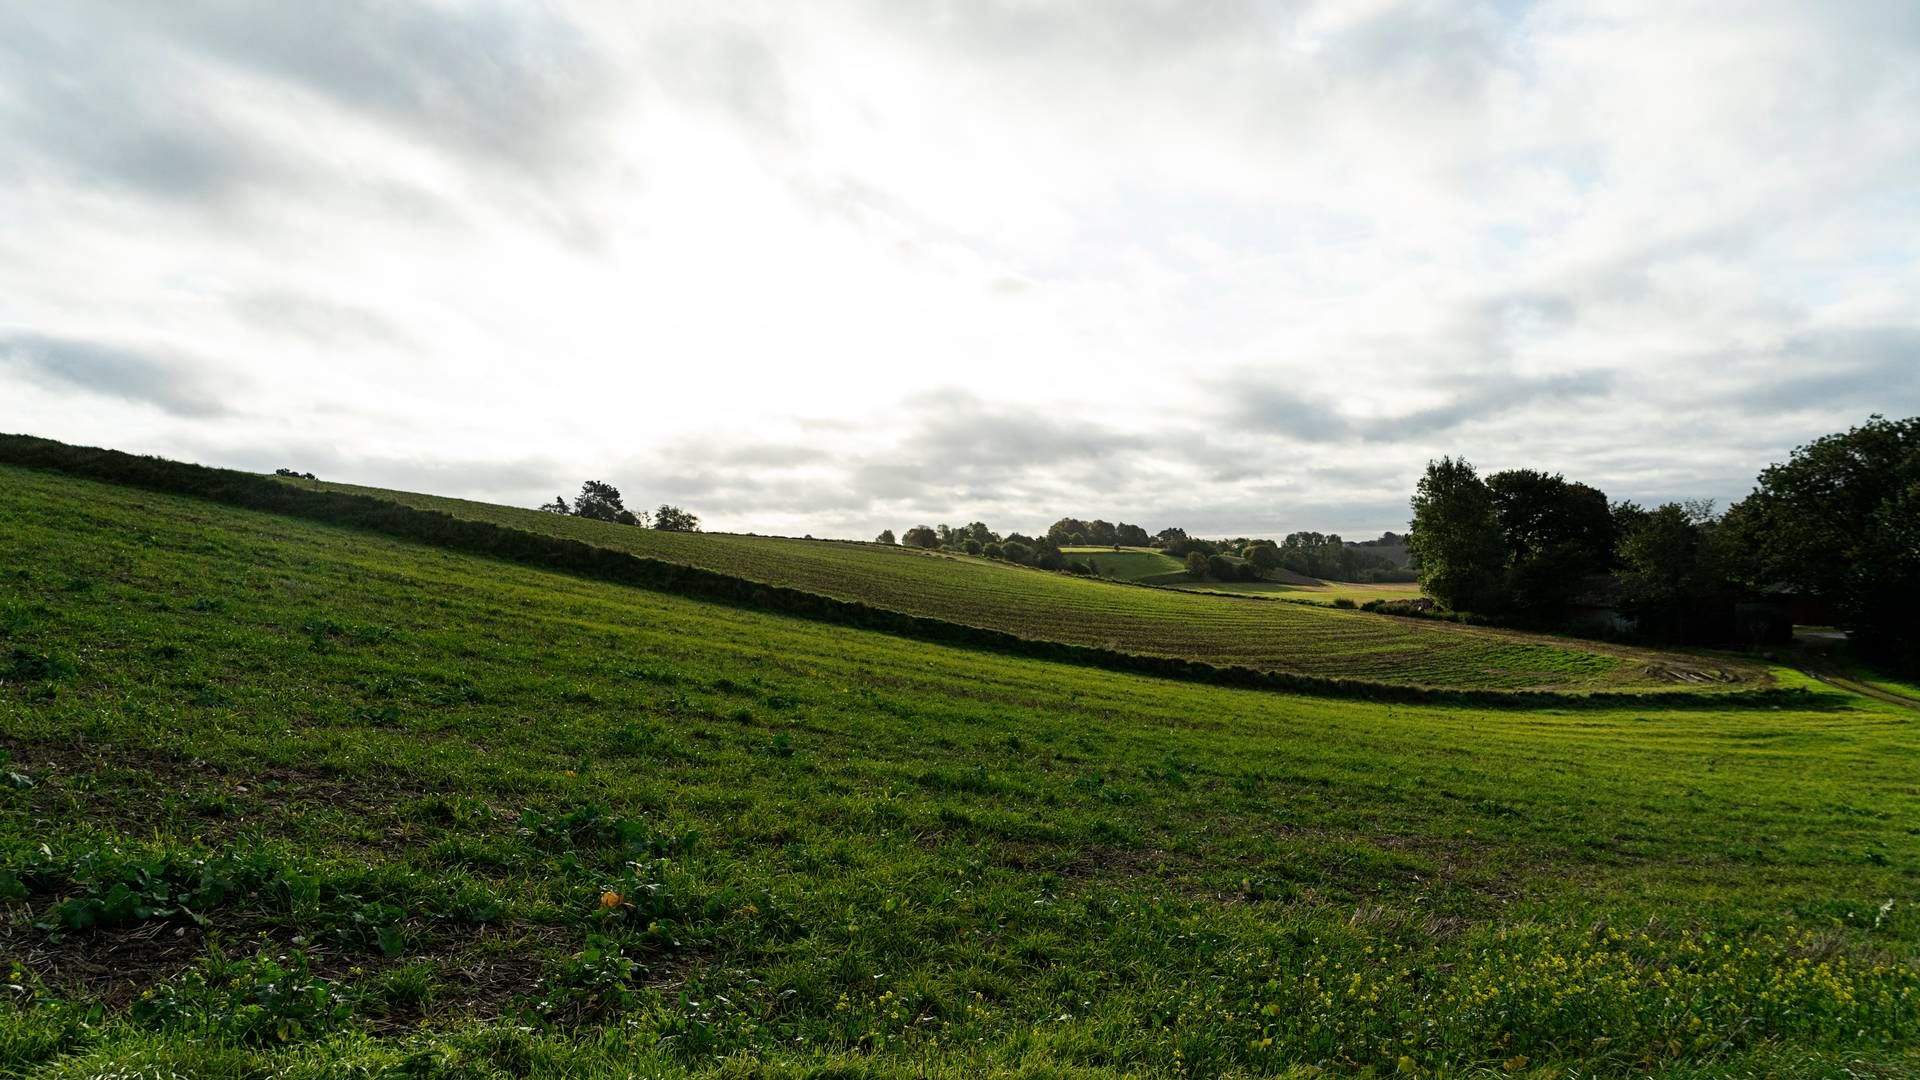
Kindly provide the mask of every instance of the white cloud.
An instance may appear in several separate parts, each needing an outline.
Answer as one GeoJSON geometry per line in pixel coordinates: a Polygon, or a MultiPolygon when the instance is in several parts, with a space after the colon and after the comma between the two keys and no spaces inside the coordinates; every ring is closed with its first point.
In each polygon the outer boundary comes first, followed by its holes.
{"type": "Polygon", "coordinates": [[[19,6],[0,15],[0,337],[0,428],[246,465],[319,463],[328,474],[530,503],[603,474],[640,503],[672,496],[720,527],[865,535],[914,517],[1031,527],[1066,511],[1232,532],[1400,527],[1413,478],[1430,454],[1560,469],[1622,497],[1737,496],[1759,466],[1870,411],[1920,412],[1920,127],[1920,10],[1908,3],[1701,5],[1678,3],[1120,3],[1081,8],[1018,2],[656,5],[455,1],[259,8],[183,0],[161,16],[106,3],[19,6]]]}

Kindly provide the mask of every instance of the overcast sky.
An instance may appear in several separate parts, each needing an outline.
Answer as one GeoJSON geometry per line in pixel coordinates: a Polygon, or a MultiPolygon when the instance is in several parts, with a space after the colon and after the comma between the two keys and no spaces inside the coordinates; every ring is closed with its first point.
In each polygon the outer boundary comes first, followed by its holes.
{"type": "Polygon", "coordinates": [[[1881,413],[1920,414],[1920,2],[1767,3],[1018,2],[479,3],[0,0],[0,429],[246,468],[299,467],[326,477],[530,505],[604,477],[640,506],[675,501],[723,529],[858,536],[942,519],[1030,530],[1066,513],[1223,534],[1404,529],[1411,485],[1430,456],[1462,453],[1483,469],[1540,466],[1643,501],[1743,495],[1758,469],[1808,439],[1881,413]]]}

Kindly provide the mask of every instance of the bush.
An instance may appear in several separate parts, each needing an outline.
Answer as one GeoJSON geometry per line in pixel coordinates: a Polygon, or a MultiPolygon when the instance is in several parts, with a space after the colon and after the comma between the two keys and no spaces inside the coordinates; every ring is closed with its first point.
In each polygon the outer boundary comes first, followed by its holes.
{"type": "Polygon", "coordinates": [[[1346,597],[1338,597],[1333,600],[1331,606],[1335,608],[1346,609],[1354,609],[1357,605],[1353,599],[1346,597]]]}

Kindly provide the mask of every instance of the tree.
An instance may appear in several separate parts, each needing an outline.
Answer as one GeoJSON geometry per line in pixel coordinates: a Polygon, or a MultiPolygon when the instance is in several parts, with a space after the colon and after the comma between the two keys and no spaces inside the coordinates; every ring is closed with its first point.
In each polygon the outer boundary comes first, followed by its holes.
{"type": "Polygon", "coordinates": [[[1424,593],[1455,610],[1480,610],[1498,606],[1498,591],[1506,561],[1506,547],[1491,492],[1467,460],[1447,457],[1429,463],[1412,500],[1413,518],[1407,544],[1421,564],[1421,583],[1424,593]]]}
{"type": "Polygon", "coordinates": [[[1031,546],[1020,541],[1008,540],[1001,545],[1001,556],[1008,562],[1025,565],[1032,561],[1033,554],[1031,546]]]}
{"type": "Polygon", "coordinates": [[[1080,530],[1087,544],[1104,547],[1110,547],[1117,543],[1117,529],[1112,523],[1102,520],[1096,520],[1086,523],[1085,528],[1080,530]]]}
{"type": "Polygon", "coordinates": [[[667,504],[663,504],[653,513],[653,528],[663,531],[682,532],[692,532],[699,531],[699,520],[697,516],[667,504]]]}
{"type": "Polygon", "coordinates": [[[1890,421],[1876,414],[1862,425],[1797,448],[1787,462],[1770,466],[1759,475],[1755,492],[1729,512],[1729,526],[1739,558],[1739,573],[1747,584],[1763,589],[1786,585],[1833,602],[1863,653],[1910,670],[1920,670],[1920,634],[1914,613],[1920,610],[1920,503],[1920,417],[1890,421]]]}
{"type": "Polygon", "coordinates": [[[974,541],[982,545],[999,541],[1001,537],[995,533],[983,522],[975,521],[956,531],[962,538],[974,541]]]}
{"type": "Polygon", "coordinates": [[[1207,576],[1209,568],[1207,556],[1199,551],[1192,551],[1185,556],[1185,569],[1189,577],[1195,580],[1202,580],[1207,576]]]}
{"type": "Polygon", "coordinates": [[[1122,546],[1137,547],[1148,547],[1152,539],[1143,528],[1137,525],[1121,522],[1116,527],[1115,543],[1122,546]]]}
{"type": "Polygon", "coordinates": [[[895,545],[897,542],[895,535],[890,529],[883,529],[881,533],[877,536],[875,542],[879,544],[888,545],[895,545]]]}
{"type": "Polygon", "coordinates": [[[919,525],[907,530],[902,537],[902,542],[907,546],[925,549],[931,549],[939,546],[940,542],[939,536],[932,527],[925,525],[919,525]]]}
{"type": "Polygon", "coordinates": [[[1243,556],[1251,566],[1262,571],[1278,568],[1281,564],[1279,548],[1271,543],[1256,543],[1247,547],[1243,552],[1243,556]]]}
{"type": "Polygon", "coordinates": [[[971,555],[978,555],[982,553],[984,546],[982,543],[969,537],[961,541],[959,545],[960,549],[965,553],[971,555]]]}
{"type": "Polygon", "coordinates": [[[612,523],[625,509],[620,491],[611,484],[602,481],[590,480],[583,483],[572,510],[573,515],[612,523]]]}
{"type": "Polygon", "coordinates": [[[1623,609],[1635,618],[1643,635],[1681,642],[1711,642],[1725,639],[1733,630],[1733,604],[1738,595],[1728,579],[1727,531],[1721,529],[1709,503],[1688,505],[1669,503],[1639,515],[1620,542],[1619,555],[1625,592],[1623,609]]]}
{"type": "Polygon", "coordinates": [[[1056,545],[1071,545],[1072,539],[1076,534],[1084,537],[1087,530],[1087,523],[1078,519],[1066,517],[1057,521],[1050,526],[1045,537],[1056,545]]]}
{"type": "Polygon", "coordinates": [[[538,509],[543,512],[563,515],[567,515],[573,512],[563,497],[556,495],[553,502],[541,505],[538,509]]]}
{"type": "Polygon", "coordinates": [[[1530,469],[1513,469],[1489,475],[1485,481],[1494,503],[1509,561],[1504,588],[1508,605],[1539,620],[1552,620],[1563,614],[1567,604],[1578,593],[1587,575],[1604,572],[1614,564],[1617,529],[1605,494],[1585,484],[1566,481],[1563,476],[1530,469]]]}
{"type": "Polygon", "coordinates": [[[1215,554],[1204,558],[1204,564],[1207,574],[1220,581],[1232,581],[1236,576],[1236,567],[1234,563],[1222,555],[1215,554]]]}
{"type": "Polygon", "coordinates": [[[1492,474],[1486,478],[1512,562],[1517,565],[1560,547],[1572,547],[1593,573],[1605,570],[1611,563],[1616,542],[1616,528],[1605,494],[1590,486],[1531,469],[1514,469],[1492,474]]]}

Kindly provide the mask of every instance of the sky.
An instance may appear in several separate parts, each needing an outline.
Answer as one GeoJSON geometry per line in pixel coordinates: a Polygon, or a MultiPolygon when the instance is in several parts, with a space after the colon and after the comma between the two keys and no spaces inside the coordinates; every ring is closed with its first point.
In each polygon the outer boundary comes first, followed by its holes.
{"type": "Polygon", "coordinates": [[[604,478],[635,506],[682,505],[714,529],[855,537],[940,521],[1033,531],[1066,514],[1223,535],[1404,530],[1413,485],[1429,458],[1460,454],[1485,470],[1541,467],[1642,502],[1743,496],[1759,469],[1818,435],[1920,410],[1920,10],[1912,0],[1528,3],[913,0],[603,3],[0,0],[0,430],[238,467],[531,505],[604,478]]]}

